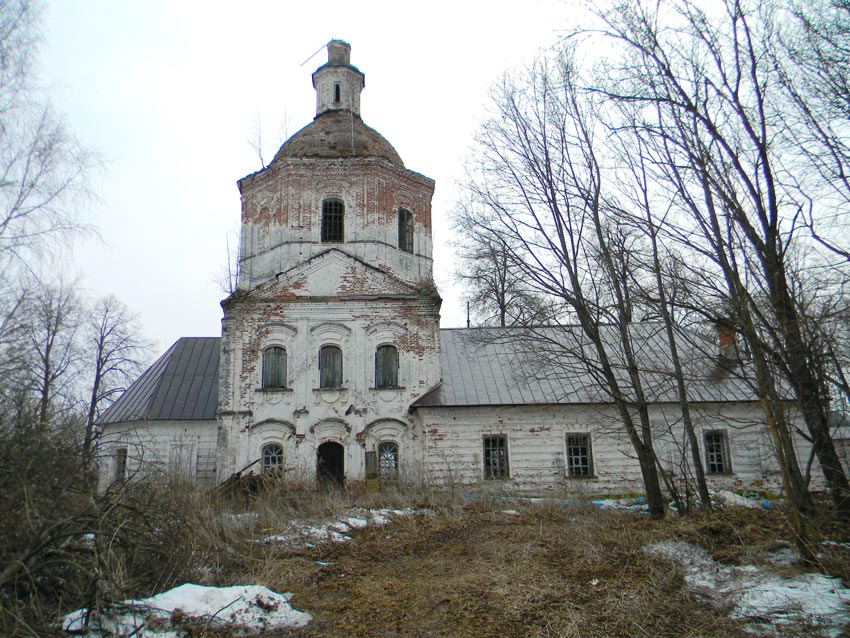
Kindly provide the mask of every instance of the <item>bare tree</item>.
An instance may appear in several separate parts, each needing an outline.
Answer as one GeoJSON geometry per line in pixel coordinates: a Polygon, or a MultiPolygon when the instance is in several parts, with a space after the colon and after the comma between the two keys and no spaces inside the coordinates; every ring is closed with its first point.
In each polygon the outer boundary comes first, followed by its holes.
{"type": "Polygon", "coordinates": [[[87,177],[96,163],[95,157],[75,141],[40,93],[34,79],[34,68],[39,38],[38,26],[39,12],[37,7],[27,0],[8,0],[0,4],[0,259],[4,268],[29,263],[51,240],[75,234],[85,229],[77,213],[79,203],[88,193],[87,177]]]}
{"type": "Polygon", "coordinates": [[[80,370],[80,355],[78,334],[82,315],[82,303],[75,285],[59,281],[57,285],[44,285],[26,301],[23,319],[23,329],[27,355],[22,373],[24,386],[35,398],[38,406],[37,424],[45,431],[57,417],[78,406],[75,386],[80,370]]]}
{"type": "MultiPolygon", "coordinates": [[[[753,348],[760,348],[774,369],[782,369],[801,410],[820,465],[839,513],[850,517],[850,488],[828,431],[829,394],[817,366],[815,349],[802,329],[802,319],[788,278],[791,248],[804,240],[800,212],[805,201],[806,166],[799,167],[799,152],[786,133],[788,96],[780,70],[775,67],[776,16],[769,3],[752,4],[743,0],[724,0],[711,15],[689,2],[632,3],[601,14],[604,35],[617,51],[605,74],[612,79],[597,88],[606,99],[633,105],[641,114],[637,130],[659,148],[660,173],[666,177],[677,171],[679,176],[667,193],[682,201],[681,188],[695,191],[681,207],[682,236],[696,234],[724,255],[713,256],[727,280],[736,321],[744,321],[744,331],[753,348]]],[[[760,386],[776,400],[768,407],[768,421],[779,417],[780,383],[768,379],[772,372],[765,368],[760,386]]]]}
{"type": "Polygon", "coordinates": [[[86,471],[90,466],[97,433],[95,428],[99,416],[130,384],[143,369],[149,355],[150,345],[141,335],[138,319],[114,296],[100,298],[86,313],[84,355],[85,371],[91,380],[91,390],[89,395],[82,452],[86,471]]]}
{"type": "Polygon", "coordinates": [[[580,332],[529,329],[525,335],[537,343],[537,349],[555,368],[563,357],[583,362],[587,374],[597,379],[617,411],[619,425],[630,440],[640,467],[651,515],[656,519],[665,515],[649,413],[649,401],[630,328],[636,304],[628,280],[631,238],[607,218],[608,183],[598,155],[600,145],[594,137],[599,124],[595,105],[580,94],[574,62],[570,50],[552,60],[541,59],[520,79],[505,78],[493,93],[495,113],[485,124],[477,140],[480,165],[470,174],[469,190],[480,206],[467,208],[463,226],[484,238],[481,242],[501,246],[513,270],[534,293],[545,297],[552,307],[554,318],[576,320],[580,332]]]}
{"type": "Polygon", "coordinates": [[[458,262],[455,272],[456,279],[465,287],[467,303],[471,304],[473,313],[482,325],[515,326],[541,324],[547,322],[547,314],[543,300],[529,289],[519,272],[512,268],[511,253],[503,244],[506,240],[505,236],[489,237],[463,225],[468,221],[477,217],[474,213],[461,207],[455,214],[456,228],[461,239],[455,245],[458,262]]]}

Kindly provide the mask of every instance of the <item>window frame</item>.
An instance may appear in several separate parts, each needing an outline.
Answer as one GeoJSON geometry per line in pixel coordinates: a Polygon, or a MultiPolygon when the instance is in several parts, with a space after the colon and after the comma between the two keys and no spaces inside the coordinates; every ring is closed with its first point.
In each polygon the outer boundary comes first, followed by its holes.
{"type": "Polygon", "coordinates": [[[706,474],[711,475],[725,475],[733,473],[731,461],[729,441],[728,433],[724,430],[718,430],[707,430],[703,432],[703,439],[706,467],[706,474]],[[719,437],[718,441],[710,442],[709,437],[719,437]],[[718,458],[721,465],[721,469],[714,469],[718,464],[718,458]]]}
{"type": "Polygon", "coordinates": [[[508,438],[506,434],[489,434],[482,437],[483,451],[483,474],[485,480],[507,480],[511,478],[509,457],[508,438]],[[494,459],[494,452],[498,453],[494,459]]]}
{"type": "Polygon", "coordinates": [[[390,440],[379,441],[376,447],[376,451],[378,471],[378,478],[380,482],[390,482],[397,481],[399,476],[400,448],[398,442],[390,440]],[[382,452],[382,448],[386,449],[391,445],[394,449],[394,454],[387,456],[382,452]],[[392,458],[393,462],[392,467],[385,470],[384,458],[392,458]]]}
{"type": "Polygon", "coordinates": [[[345,204],[340,198],[325,198],[322,202],[322,210],[320,234],[320,239],[321,243],[344,243],[345,239],[344,225],[345,217],[345,204]]]}
{"type": "Polygon", "coordinates": [[[261,449],[261,458],[262,472],[279,472],[283,468],[284,450],[283,446],[280,442],[273,441],[263,445],[261,449]],[[276,453],[272,453],[273,448],[277,449],[276,453]],[[276,459],[275,464],[269,461],[276,459]]]}
{"type": "Polygon", "coordinates": [[[318,356],[319,378],[319,389],[324,390],[338,390],[343,388],[344,376],[344,362],[342,350],[337,344],[326,344],[320,347],[318,356]],[[326,369],[331,365],[325,366],[325,354],[335,350],[338,354],[338,369],[334,375],[339,379],[330,378],[326,378],[326,369]]]}
{"type": "Polygon", "coordinates": [[[592,440],[591,434],[586,432],[569,432],[565,434],[566,458],[566,472],[568,477],[573,478],[591,478],[595,477],[595,471],[593,459],[592,440]],[[581,448],[585,448],[583,454],[581,448]]]}
{"type": "Polygon", "coordinates": [[[403,251],[412,254],[414,251],[414,226],[413,213],[409,209],[403,208],[398,208],[398,248],[403,251]]]}
{"type": "Polygon", "coordinates": [[[124,483],[128,477],[127,471],[128,463],[128,447],[119,447],[114,449],[113,458],[113,483],[120,484],[124,483]]]}
{"type": "Polygon", "coordinates": [[[398,348],[392,344],[381,344],[375,349],[374,362],[374,387],[377,389],[395,389],[399,388],[399,357],[398,348]],[[387,370],[386,363],[386,359],[381,357],[381,352],[389,352],[390,350],[394,352],[393,370],[387,370]]]}
{"type": "Polygon", "coordinates": [[[288,389],[288,354],[285,347],[274,345],[266,347],[263,351],[262,359],[261,382],[261,389],[269,391],[288,389]],[[273,374],[269,371],[270,363],[270,356],[276,352],[281,361],[278,366],[279,368],[280,384],[271,385],[269,378],[273,374]]]}

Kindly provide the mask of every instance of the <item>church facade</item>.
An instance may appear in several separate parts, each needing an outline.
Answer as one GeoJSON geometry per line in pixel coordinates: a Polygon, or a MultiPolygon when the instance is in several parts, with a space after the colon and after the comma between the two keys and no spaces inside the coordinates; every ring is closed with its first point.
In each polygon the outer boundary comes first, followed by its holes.
{"type": "MultiPolygon", "coordinates": [[[[440,330],[440,298],[433,281],[431,206],[434,181],[407,168],[391,144],[361,120],[359,103],[366,76],[350,63],[350,45],[336,40],[328,44],[328,61],[312,74],[317,99],[315,120],[284,143],[269,166],[238,181],[242,202],[238,289],[224,301],[221,337],[179,339],[101,418],[103,483],[139,475],[169,475],[214,484],[245,474],[273,471],[296,484],[325,479],[340,483],[372,479],[438,485],[492,480],[518,489],[611,492],[640,490],[640,472],[613,406],[580,369],[541,376],[533,353],[491,329],[440,330]]],[[[715,485],[777,487],[779,478],[758,403],[740,379],[712,377],[714,347],[693,348],[694,365],[705,369],[690,391],[708,473],[715,485]]],[[[669,384],[659,383],[651,410],[660,458],[673,478],[682,476],[687,460],[676,398],[669,384]]],[[[665,349],[661,327],[648,324],[634,328],[650,359],[665,349]]]]}

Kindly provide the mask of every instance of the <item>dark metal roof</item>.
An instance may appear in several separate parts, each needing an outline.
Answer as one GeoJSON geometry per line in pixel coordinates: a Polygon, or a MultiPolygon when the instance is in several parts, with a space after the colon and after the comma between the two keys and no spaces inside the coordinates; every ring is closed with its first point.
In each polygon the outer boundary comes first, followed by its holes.
{"type": "Polygon", "coordinates": [[[218,374],[220,347],[220,337],[193,338],[185,337],[180,339],[134,382],[115,403],[106,410],[99,422],[105,424],[142,420],[215,420],[218,398],[218,374]]]}
{"type": "MultiPolygon", "coordinates": [[[[595,350],[577,326],[551,327],[539,328],[482,328],[441,330],[441,356],[442,382],[413,403],[412,407],[496,405],[608,403],[612,400],[596,363],[595,350]]],[[[676,340],[678,353],[683,363],[689,400],[697,402],[755,401],[749,385],[740,375],[747,368],[730,369],[717,358],[717,344],[693,332],[679,331],[676,340]]],[[[630,325],[631,340],[641,367],[640,374],[647,399],[651,402],[674,402],[678,400],[669,345],[663,323],[647,322],[630,325]]],[[[623,391],[630,394],[627,370],[614,326],[599,326],[600,336],[605,344],[623,391]]]]}

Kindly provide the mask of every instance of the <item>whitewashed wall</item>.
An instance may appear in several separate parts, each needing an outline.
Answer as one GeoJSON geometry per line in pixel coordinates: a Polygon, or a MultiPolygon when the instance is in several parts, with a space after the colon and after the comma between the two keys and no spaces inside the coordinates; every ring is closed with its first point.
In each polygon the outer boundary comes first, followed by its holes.
{"type": "MultiPolygon", "coordinates": [[[[569,494],[640,493],[643,489],[639,467],[627,436],[610,406],[519,406],[505,407],[422,408],[418,411],[425,437],[425,469],[427,482],[434,485],[487,483],[527,491],[557,491],[569,494]],[[594,469],[594,477],[568,477],[566,469],[566,436],[569,432],[591,434],[594,469]],[[510,478],[504,481],[483,480],[483,437],[498,434],[507,436],[510,471],[510,478]]],[[[732,472],[708,476],[711,487],[736,489],[759,488],[778,490],[781,484],[770,441],[758,405],[754,404],[717,404],[697,407],[694,412],[701,449],[705,429],[726,432],[732,472]]],[[[676,406],[654,407],[651,417],[657,436],[656,447],[658,455],[668,472],[678,480],[682,479],[683,455],[690,455],[683,445],[684,433],[676,406]]],[[[799,446],[803,463],[807,457],[807,445],[801,440],[799,446]]],[[[705,463],[705,451],[700,449],[701,457],[705,463]]]]}
{"type": "Polygon", "coordinates": [[[205,484],[214,484],[217,478],[215,472],[216,456],[217,422],[213,421],[139,421],[107,425],[100,440],[99,449],[100,485],[103,489],[116,480],[116,454],[119,449],[127,449],[126,478],[130,480],[144,478],[166,479],[177,478],[205,484]]]}

